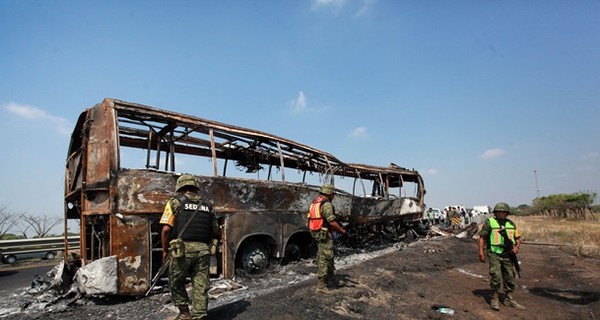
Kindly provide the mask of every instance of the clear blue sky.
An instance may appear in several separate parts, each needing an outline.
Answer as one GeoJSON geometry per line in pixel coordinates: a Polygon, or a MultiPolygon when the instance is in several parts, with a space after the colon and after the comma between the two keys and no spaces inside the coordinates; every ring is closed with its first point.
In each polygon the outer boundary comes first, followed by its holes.
{"type": "Polygon", "coordinates": [[[272,133],[330,152],[344,161],[386,166],[391,162],[421,171],[428,191],[425,203],[435,208],[458,203],[468,207],[505,201],[512,205],[529,204],[536,195],[535,168],[542,195],[587,191],[600,192],[600,1],[427,1],[337,0],[241,1],[40,1],[5,0],[0,2],[0,134],[3,142],[0,170],[0,204],[12,211],[62,216],[64,163],[71,130],[80,112],[108,97],[135,102],[272,133]]]}

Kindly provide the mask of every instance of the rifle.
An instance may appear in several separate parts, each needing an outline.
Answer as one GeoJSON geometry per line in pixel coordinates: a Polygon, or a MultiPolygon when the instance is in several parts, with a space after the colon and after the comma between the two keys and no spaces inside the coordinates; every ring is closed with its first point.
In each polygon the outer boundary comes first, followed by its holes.
{"type": "MultiPolygon", "coordinates": [[[[169,266],[171,262],[171,257],[170,253],[167,257],[166,261],[162,264],[159,270],[156,274],[152,280],[150,288],[146,292],[145,296],[149,296],[148,295],[155,286],[162,275],[167,269],[169,266]]],[[[197,207],[193,213],[186,222],[182,229],[183,230],[180,230],[178,235],[177,238],[181,238],[183,234],[195,216],[198,211],[200,207],[201,203],[198,203],[197,207]]]]}
{"type": "Polygon", "coordinates": [[[513,242],[509,239],[505,228],[503,226],[502,228],[499,232],[502,237],[503,237],[504,241],[504,245],[505,253],[507,252],[510,259],[515,268],[516,271],[519,278],[521,278],[520,273],[521,269],[520,268],[519,262],[516,254],[513,252],[514,246],[513,242]]]}
{"type": "Polygon", "coordinates": [[[170,264],[171,260],[170,254],[169,256],[168,254],[166,261],[162,264],[160,268],[152,280],[150,288],[146,292],[145,296],[148,296],[149,294],[155,286],[162,275],[166,271],[170,264]]]}

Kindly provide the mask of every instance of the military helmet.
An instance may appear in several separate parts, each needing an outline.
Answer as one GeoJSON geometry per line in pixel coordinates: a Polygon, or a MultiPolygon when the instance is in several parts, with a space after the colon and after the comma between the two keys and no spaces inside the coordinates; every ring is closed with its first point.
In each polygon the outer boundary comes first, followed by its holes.
{"type": "Polygon", "coordinates": [[[200,186],[198,182],[194,176],[187,174],[183,174],[185,175],[180,176],[177,181],[176,184],[176,191],[178,191],[182,188],[186,186],[192,186],[200,190],[200,186]]]}
{"type": "Polygon", "coordinates": [[[335,187],[331,184],[323,184],[320,189],[320,193],[323,194],[328,195],[335,194],[335,187]]]}
{"type": "Polygon", "coordinates": [[[510,207],[507,203],[501,202],[500,202],[496,204],[493,209],[493,212],[497,212],[499,211],[506,212],[510,214],[510,207]]]}

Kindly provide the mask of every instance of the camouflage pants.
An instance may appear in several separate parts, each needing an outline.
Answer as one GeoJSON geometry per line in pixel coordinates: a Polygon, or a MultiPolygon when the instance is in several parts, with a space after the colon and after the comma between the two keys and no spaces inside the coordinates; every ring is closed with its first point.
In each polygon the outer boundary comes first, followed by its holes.
{"type": "Polygon", "coordinates": [[[316,241],[318,246],[317,259],[317,274],[318,278],[323,278],[332,276],[335,269],[334,262],[333,240],[330,233],[326,231],[321,231],[319,232],[313,232],[313,236],[316,241]]]}
{"type": "Polygon", "coordinates": [[[192,283],[192,303],[191,312],[193,319],[201,319],[207,316],[209,280],[209,272],[210,256],[207,244],[198,242],[185,242],[185,256],[180,258],[173,258],[169,268],[169,283],[172,301],[176,307],[182,307],[191,304],[185,287],[186,277],[190,276],[192,283]]]}
{"type": "Polygon", "coordinates": [[[505,257],[491,252],[487,252],[487,258],[489,263],[490,285],[493,290],[499,291],[504,283],[504,289],[506,293],[512,293],[515,289],[515,276],[514,267],[509,257],[505,257]]]}

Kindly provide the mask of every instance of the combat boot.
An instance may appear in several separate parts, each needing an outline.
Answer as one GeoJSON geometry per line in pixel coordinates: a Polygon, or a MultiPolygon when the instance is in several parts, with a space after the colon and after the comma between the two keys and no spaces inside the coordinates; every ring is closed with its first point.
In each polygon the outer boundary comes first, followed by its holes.
{"type": "Polygon", "coordinates": [[[188,306],[180,306],[182,307],[178,307],[179,311],[179,315],[174,319],[176,320],[192,320],[192,317],[188,306]]]}
{"type": "Polygon", "coordinates": [[[500,305],[499,299],[499,295],[498,291],[494,291],[491,298],[490,304],[491,308],[495,310],[499,310],[500,309],[499,305],[500,305]]]}
{"type": "Polygon", "coordinates": [[[329,289],[327,285],[327,278],[325,277],[319,277],[318,280],[316,291],[316,293],[323,294],[328,294],[332,293],[329,289]]]}
{"type": "Polygon", "coordinates": [[[504,301],[504,305],[512,307],[516,309],[523,310],[527,308],[522,305],[521,305],[514,300],[511,293],[507,293],[504,301]]]}

